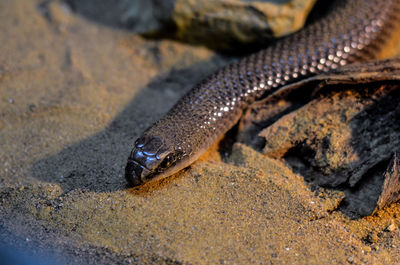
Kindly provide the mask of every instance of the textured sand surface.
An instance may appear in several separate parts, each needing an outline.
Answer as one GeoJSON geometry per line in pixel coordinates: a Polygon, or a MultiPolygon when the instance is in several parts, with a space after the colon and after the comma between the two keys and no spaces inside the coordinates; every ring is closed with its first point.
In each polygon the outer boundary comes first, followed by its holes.
{"type": "Polygon", "coordinates": [[[187,264],[391,264],[400,259],[399,205],[394,205],[370,217],[353,221],[335,209],[343,196],[340,192],[314,191],[297,175],[281,161],[271,159],[241,144],[235,144],[229,156],[222,155],[214,149],[189,169],[163,181],[134,189],[127,188],[123,170],[133,141],[143,130],[167,111],[177,99],[197,81],[232,60],[207,49],[164,40],[158,41],[146,40],[136,35],[96,24],[74,14],[66,6],[56,1],[44,2],[36,0],[0,1],[0,116],[0,243],[52,257],[62,264],[187,264]]]}

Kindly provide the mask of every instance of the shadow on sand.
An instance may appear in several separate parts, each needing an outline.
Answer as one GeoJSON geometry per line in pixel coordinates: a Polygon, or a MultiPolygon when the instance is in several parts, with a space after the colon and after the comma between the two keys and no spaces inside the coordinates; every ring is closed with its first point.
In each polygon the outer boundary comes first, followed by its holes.
{"type": "Polygon", "coordinates": [[[219,56],[215,56],[210,59],[181,70],[171,70],[168,74],[156,77],[153,81],[140,90],[123,111],[118,114],[108,127],[94,135],[65,148],[57,154],[38,161],[31,168],[32,176],[42,181],[59,184],[64,192],[79,189],[101,192],[110,192],[128,188],[124,175],[124,168],[135,139],[149,126],[167,112],[178,99],[196,83],[229,61],[219,56]]]}

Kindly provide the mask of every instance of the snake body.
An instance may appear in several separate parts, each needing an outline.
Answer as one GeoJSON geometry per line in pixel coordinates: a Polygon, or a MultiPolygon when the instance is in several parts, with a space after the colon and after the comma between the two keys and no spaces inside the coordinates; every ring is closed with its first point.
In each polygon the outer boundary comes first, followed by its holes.
{"type": "Polygon", "coordinates": [[[169,112],[145,131],[136,141],[125,169],[125,176],[129,183],[134,186],[156,179],[168,176],[188,166],[201,156],[209,147],[237,123],[246,107],[255,100],[266,96],[286,85],[322,72],[328,71],[353,62],[364,61],[375,58],[382,48],[398,20],[400,12],[400,0],[337,0],[327,16],[302,30],[279,41],[269,47],[221,69],[198,84],[177,102],[169,112]]]}

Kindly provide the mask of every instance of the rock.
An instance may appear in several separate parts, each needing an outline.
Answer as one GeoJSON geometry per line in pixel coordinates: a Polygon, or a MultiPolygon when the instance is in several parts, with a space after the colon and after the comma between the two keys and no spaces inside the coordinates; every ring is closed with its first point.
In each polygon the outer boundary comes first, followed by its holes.
{"type": "Polygon", "coordinates": [[[396,230],[397,228],[396,224],[392,222],[391,224],[387,226],[385,230],[388,232],[392,232],[396,230]]]}
{"type": "Polygon", "coordinates": [[[365,241],[369,243],[369,244],[373,244],[377,242],[379,238],[377,233],[375,232],[372,232],[368,233],[368,234],[365,239],[365,241]]]}
{"type": "Polygon", "coordinates": [[[247,1],[235,0],[215,1],[199,0],[195,1],[177,0],[162,1],[158,0],[137,0],[133,1],[121,0],[111,2],[91,0],[66,0],[73,10],[91,19],[110,25],[129,29],[149,37],[166,37],[196,44],[201,44],[221,50],[236,50],[240,47],[262,47],[273,39],[292,33],[303,26],[310,11],[316,0],[304,0],[274,1],[270,0],[258,1],[251,0],[247,1]]]}
{"type": "Polygon", "coordinates": [[[372,248],[369,246],[364,246],[363,249],[363,251],[367,253],[372,251],[372,248]]]}

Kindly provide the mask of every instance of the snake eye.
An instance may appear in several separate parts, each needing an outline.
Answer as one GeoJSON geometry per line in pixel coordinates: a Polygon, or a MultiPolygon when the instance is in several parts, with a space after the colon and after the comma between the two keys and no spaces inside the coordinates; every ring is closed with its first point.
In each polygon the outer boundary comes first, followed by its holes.
{"type": "Polygon", "coordinates": [[[171,155],[167,155],[164,159],[160,165],[160,168],[164,169],[169,167],[170,166],[172,161],[172,157],[171,155]]]}

